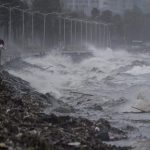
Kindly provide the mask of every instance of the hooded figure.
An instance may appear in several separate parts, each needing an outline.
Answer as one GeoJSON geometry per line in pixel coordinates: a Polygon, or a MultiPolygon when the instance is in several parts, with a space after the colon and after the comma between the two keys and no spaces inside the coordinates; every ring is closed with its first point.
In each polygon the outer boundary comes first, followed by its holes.
{"type": "Polygon", "coordinates": [[[5,43],[4,42],[1,38],[0,41],[0,64],[1,66],[2,56],[2,51],[4,48],[5,43]]]}
{"type": "Polygon", "coordinates": [[[4,46],[4,42],[1,38],[0,40],[0,48],[3,48],[4,46]]]}

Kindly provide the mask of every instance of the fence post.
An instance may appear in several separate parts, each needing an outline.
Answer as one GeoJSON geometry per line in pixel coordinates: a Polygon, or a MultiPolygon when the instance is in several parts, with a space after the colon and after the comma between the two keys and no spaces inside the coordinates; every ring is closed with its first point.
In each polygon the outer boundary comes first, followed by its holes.
{"type": "Polygon", "coordinates": [[[11,45],[11,30],[12,26],[11,28],[12,18],[12,8],[9,8],[9,45],[11,45]]]}
{"type": "Polygon", "coordinates": [[[32,47],[33,45],[34,41],[33,43],[34,39],[34,14],[33,13],[31,14],[32,20],[32,30],[31,28],[32,32],[31,30],[32,34],[32,38],[31,36],[32,40],[32,47]]]}
{"type": "Polygon", "coordinates": [[[108,26],[108,34],[109,44],[110,49],[111,47],[111,35],[110,26],[108,26]]]}
{"type": "Polygon", "coordinates": [[[24,48],[25,44],[24,46],[25,38],[24,40],[25,32],[25,11],[23,9],[22,13],[23,17],[22,15],[22,46],[23,50],[24,48]]]}
{"type": "Polygon", "coordinates": [[[72,23],[72,19],[70,20],[71,22],[71,30],[70,28],[71,32],[70,35],[71,33],[71,46],[73,43],[73,36],[72,38],[73,34],[73,30],[72,32],[73,28],[72,25],[73,27],[72,23]]]}
{"type": "Polygon", "coordinates": [[[83,47],[83,34],[82,36],[83,32],[83,28],[82,19],[81,22],[81,51],[83,47]]]}
{"type": "Polygon", "coordinates": [[[45,41],[46,31],[46,15],[44,13],[44,17],[43,28],[43,39],[42,50],[44,54],[45,45],[45,41]]]}
{"type": "Polygon", "coordinates": [[[86,23],[85,29],[86,27],[85,32],[86,30],[85,34],[87,34],[85,35],[86,39],[85,38],[86,43],[86,47],[87,49],[88,40],[88,36],[87,38],[88,34],[87,35],[88,30],[87,31],[88,27],[88,22],[86,20],[85,24],[86,23]]]}
{"type": "Polygon", "coordinates": [[[74,21],[75,25],[75,32],[74,36],[75,40],[74,38],[75,42],[74,42],[76,46],[77,41],[77,24],[76,20],[74,21]]]}
{"type": "Polygon", "coordinates": [[[65,17],[64,20],[64,46],[66,46],[66,26],[65,17]]]}
{"type": "Polygon", "coordinates": [[[107,32],[107,47],[109,47],[109,26],[108,25],[106,26],[107,32]]]}
{"type": "Polygon", "coordinates": [[[2,48],[0,48],[0,68],[1,70],[2,60],[2,48]]]}
{"type": "Polygon", "coordinates": [[[93,41],[93,27],[91,22],[90,26],[91,25],[90,33],[91,41],[91,45],[93,41]]]}
{"type": "Polygon", "coordinates": [[[102,40],[101,36],[102,38],[101,32],[102,34],[101,29],[101,24],[97,24],[99,25],[98,28],[99,26],[98,38],[98,42],[99,42],[98,46],[102,46],[102,40]]]}
{"type": "Polygon", "coordinates": [[[95,26],[95,34],[94,32],[95,40],[94,38],[95,42],[94,41],[95,45],[96,47],[97,45],[97,22],[94,22],[95,26]]]}
{"type": "Polygon", "coordinates": [[[105,28],[106,30],[105,25],[103,25],[103,30],[104,28],[103,33],[103,47],[106,48],[106,41],[105,43],[106,37],[106,32],[105,28]]]}
{"type": "Polygon", "coordinates": [[[61,18],[62,17],[58,16],[59,22],[59,46],[61,49],[61,44],[62,36],[61,38],[62,34],[62,26],[61,28],[62,23],[61,18]]]}

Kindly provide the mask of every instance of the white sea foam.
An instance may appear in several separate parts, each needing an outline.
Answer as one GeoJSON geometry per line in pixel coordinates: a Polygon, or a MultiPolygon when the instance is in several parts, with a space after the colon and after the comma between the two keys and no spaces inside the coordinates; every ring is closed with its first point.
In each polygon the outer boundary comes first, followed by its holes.
{"type": "MultiPolygon", "coordinates": [[[[23,60],[32,65],[24,68],[21,70],[8,70],[13,74],[20,77],[29,82],[35,88],[39,91],[44,93],[48,92],[52,92],[58,97],[63,96],[62,89],[73,89],[80,90],[85,89],[83,90],[89,89],[93,90],[97,88],[95,85],[101,84],[101,81],[107,77],[112,75],[112,72],[117,71],[120,67],[124,67],[130,65],[135,61],[142,61],[145,57],[146,59],[150,56],[140,55],[134,55],[129,53],[125,51],[114,51],[110,49],[105,50],[99,49],[93,48],[95,47],[90,46],[88,50],[92,52],[94,56],[90,58],[84,60],[78,63],[73,63],[70,57],[54,53],[50,53],[50,54],[44,57],[39,58],[35,57],[30,57],[23,60]],[[33,67],[33,65],[36,66],[37,67],[33,67]]],[[[129,74],[136,75],[150,73],[150,66],[133,66],[133,68],[125,72],[129,74]]],[[[141,106],[146,106],[146,103],[148,103],[148,97],[146,94],[145,104],[141,104],[141,106]]],[[[141,100],[142,102],[144,98],[142,96],[141,100]]],[[[116,79],[117,79],[117,74],[115,75],[116,79]]],[[[123,81],[127,83],[127,80],[123,81]]],[[[137,98],[133,102],[134,104],[137,98]]],[[[134,96],[136,97],[137,92],[134,96]]],[[[131,106],[133,104],[130,104],[130,108],[131,106]]],[[[145,91],[144,94],[145,96],[145,91]]]]}
{"type": "Polygon", "coordinates": [[[134,75],[141,75],[146,74],[150,74],[150,66],[146,66],[144,65],[142,66],[135,66],[131,69],[126,72],[126,73],[134,75]]]}

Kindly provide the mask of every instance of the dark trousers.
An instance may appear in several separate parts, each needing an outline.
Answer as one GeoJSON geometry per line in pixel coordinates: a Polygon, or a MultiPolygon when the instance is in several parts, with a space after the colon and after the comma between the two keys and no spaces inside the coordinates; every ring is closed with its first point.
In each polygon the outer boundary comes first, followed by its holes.
{"type": "Polygon", "coordinates": [[[0,67],[2,64],[2,50],[0,48],[0,67]]]}

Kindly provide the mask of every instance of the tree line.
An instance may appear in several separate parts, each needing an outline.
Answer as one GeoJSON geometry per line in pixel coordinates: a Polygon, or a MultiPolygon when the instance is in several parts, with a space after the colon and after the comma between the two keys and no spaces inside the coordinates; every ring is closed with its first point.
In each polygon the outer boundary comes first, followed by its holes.
{"type": "Polygon", "coordinates": [[[95,20],[100,21],[107,23],[112,24],[112,39],[116,45],[120,43],[121,44],[127,44],[127,45],[131,44],[133,40],[148,42],[150,41],[150,29],[149,31],[150,23],[150,14],[143,13],[139,8],[135,6],[132,10],[126,10],[123,15],[116,14],[112,14],[114,13],[109,10],[106,10],[102,12],[100,12],[97,8],[93,8],[92,12],[91,13],[91,18],[95,20]]]}
{"type": "MultiPolygon", "coordinates": [[[[70,13],[69,16],[72,17],[85,18],[91,20],[95,20],[101,22],[107,23],[111,25],[111,35],[112,43],[114,43],[114,45],[119,45],[130,44],[134,40],[138,40],[147,42],[150,41],[150,32],[149,28],[150,24],[150,14],[146,14],[141,11],[138,7],[135,7],[131,10],[127,10],[123,15],[115,14],[109,10],[106,10],[102,12],[96,8],[93,8],[90,19],[88,18],[82,14],[83,15],[80,15],[76,13],[70,13]]],[[[33,0],[32,2],[32,6],[30,6],[25,2],[27,1],[17,0],[0,0],[0,4],[7,4],[4,6],[11,7],[16,7],[22,9],[28,9],[34,11],[39,11],[43,13],[57,12],[61,12],[62,11],[61,7],[60,2],[59,0],[33,0]]],[[[22,13],[17,11],[18,10],[14,10],[12,13],[12,25],[13,39],[20,39],[19,35],[21,34],[22,30],[22,13]]],[[[49,37],[50,37],[52,41],[53,39],[58,40],[56,36],[56,34],[58,31],[58,20],[54,17],[56,16],[50,16],[47,18],[46,31],[47,40],[49,43],[49,37]]],[[[1,7],[0,8],[0,28],[1,26],[0,33],[2,29],[6,36],[8,36],[9,26],[9,11],[1,7]]],[[[37,15],[35,15],[34,23],[35,31],[35,37],[39,37],[43,36],[43,16],[37,15]]],[[[26,37],[30,36],[31,34],[31,16],[26,13],[25,16],[25,26],[26,30],[25,33],[26,37]]]]}

